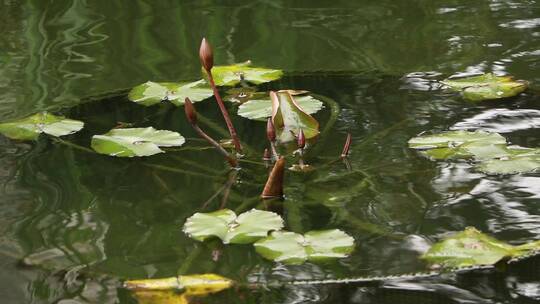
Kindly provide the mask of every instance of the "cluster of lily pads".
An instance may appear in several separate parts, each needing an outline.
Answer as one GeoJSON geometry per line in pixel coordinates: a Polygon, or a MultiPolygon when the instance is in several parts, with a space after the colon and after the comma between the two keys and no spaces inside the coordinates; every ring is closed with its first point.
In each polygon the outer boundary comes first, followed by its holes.
{"type": "Polygon", "coordinates": [[[213,212],[207,213],[197,213],[186,220],[183,230],[189,237],[199,241],[215,238],[221,239],[224,244],[254,244],[256,252],[267,259],[288,264],[298,264],[308,261],[319,261],[346,257],[354,250],[354,239],[343,231],[337,229],[314,231],[307,232],[303,235],[282,230],[284,226],[284,220],[277,214],[272,212],[253,209],[237,216],[234,212],[228,209],[224,209],[213,212]]]}
{"type": "MultiPolygon", "coordinates": [[[[468,227],[463,231],[455,234],[435,244],[422,256],[432,267],[446,269],[481,266],[491,266],[512,259],[517,259],[527,256],[540,249],[540,241],[514,246],[500,241],[484,234],[472,227],[468,227]]],[[[243,287],[243,283],[215,274],[200,274],[196,275],[181,275],[174,277],[125,281],[124,285],[127,289],[131,290],[140,303],[189,303],[189,298],[204,296],[230,288],[234,286],[243,287]]],[[[267,232],[263,231],[271,228],[278,229],[283,225],[283,221],[276,214],[259,214],[266,211],[251,210],[237,217],[231,210],[223,210],[209,214],[195,214],[186,224],[185,230],[193,230],[192,237],[201,240],[215,236],[221,238],[224,242],[239,243],[251,242],[267,232]],[[262,224],[267,229],[248,229],[250,225],[254,225],[255,215],[263,219],[262,224]],[[217,225],[217,229],[208,226],[209,222],[217,225]],[[252,230],[253,234],[249,236],[247,230],[252,230]]],[[[291,232],[275,231],[269,236],[254,243],[258,252],[272,259],[279,255],[286,261],[294,263],[310,260],[326,259],[333,256],[329,253],[329,247],[341,246],[342,249],[334,254],[341,256],[350,250],[351,238],[336,230],[311,232],[302,236],[291,232]]],[[[378,281],[381,277],[343,278],[344,282],[366,282],[371,280],[378,281]]],[[[290,281],[281,284],[310,284],[310,281],[290,281]]],[[[249,288],[266,288],[265,283],[248,285],[249,288]]],[[[318,280],[312,284],[325,284],[326,280],[318,280]]],[[[327,283],[332,284],[337,281],[329,279],[327,283]]]]}
{"type": "MultiPolygon", "coordinates": [[[[322,109],[323,103],[318,96],[306,91],[292,90],[283,90],[275,92],[260,92],[255,85],[279,79],[284,73],[280,70],[252,67],[250,62],[226,66],[214,66],[211,50],[203,39],[200,54],[204,78],[191,82],[147,82],[133,88],[128,95],[129,100],[142,106],[151,106],[169,102],[177,106],[185,106],[187,118],[201,136],[213,142],[196,124],[196,113],[191,103],[205,100],[215,96],[221,109],[221,100],[217,87],[228,88],[224,99],[238,106],[237,114],[245,118],[260,121],[267,121],[267,136],[271,143],[275,164],[261,197],[266,198],[266,187],[281,195],[281,190],[273,187],[283,182],[282,175],[279,171],[284,165],[284,159],[275,152],[275,143],[286,143],[296,140],[301,152],[305,145],[305,140],[319,136],[319,123],[310,115],[322,109]]],[[[354,249],[354,238],[339,229],[312,231],[302,234],[283,230],[285,225],[283,219],[276,213],[256,209],[237,215],[229,209],[223,209],[207,213],[196,213],[186,220],[183,230],[188,236],[198,241],[218,238],[225,244],[253,244],[256,252],[266,259],[287,264],[296,264],[347,257],[354,249]]],[[[500,134],[480,131],[451,131],[433,135],[422,135],[409,140],[409,147],[420,150],[423,155],[435,159],[473,159],[481,172],[499,174],[540,171],[540,149],[509,146],[500,134]]],[[[421,257],[433,266],[454,267],[492,265],[505,259],[520,257],[540,248],[540,241],[517,246],[512,246],[489,237],[473,228],[468,228],[435,244],[421,257]]],[[[133,157],[148,156],[164,152],[164,148],[184,145],[185,139],[177,132],[147,128],[115,128],[104,134],[92,136],[91,148],[98,153],[118,157],[133,157]]],[[[187,303],[186,296],[206,294],[228,288],[234,284],[233,280],[210,274],[159,279],[127,281],[125,286],[143,298],[149,295],[152,302],[155,291],[180,303],[187,303]],[[180,289],[187,290],[182,295],[172,292],[180,289]]],[[[473,101],[511,97],[521,93],[527,88],[527,82],[490,74],[441,81],[445,86],[462,94],[464,98],[473,101]]],[[[84,128],[83,122],[43,112],[23,119],[0,124],[0,132],[9,138],[21,140],[35,140],[43,133],[56,137],[72,134],[84,128]]],[[[222,107],[222,112],[233,140],[237,139],[227,114],[222,107]]],[[[342,155],[347,155],[350,142],[349,136],[342,155]]]]}
{"type": "MultiPolygon", "coordinates": [[[[185,139],[180,133],[167,130],[157,130],[152,127],[144,128],[115,128],[104,134],[92,136],[91,147],[98,153],[119,157],[149,156],[165,151],[159,147],[176,147],[185,144],[185,139]]],[[[214,93],[204,78],[193,82],[147,82],[135,87],[129,92],[128,97],[133,102],[146,106],[150,106],[166,102],[170,102],[178,106],[182,106],[186,97],[195,103],[212,97],[214,93]]],[[[24,140],[35,140],[42,133],[57,137],[76,133],[83,128],[84,122],[54,115],[45,111],[25,118],[0,124],[0,132],[11,139],[24,140]]],[[[291,133],[287,130],[298,129],[298,122],[306,122],[303,126],[307,136],[318,133],[318,123],[308,115],[316,112],[323,108],[323,103],[306,91],[286,91],[297,97],[293,100],[286,94],[279,94],[281,103],[279,111],[281,120],[279,134],[283,134],[282,141],[290,140],[291,133]],[[308,130],[315,130],[309,134],[308,130]]],[[[212,71],[217,86],[233,86],[240,83],[245,84],[249,83],[258,84],[276,80],[284,74],[281,70],[251,67],[249,63],[224,66],[215,66],[212,71]]],[[[243,100],[238,109],[238,115],[252,120],[265,120],[272,115],[272,104],[268,92],[255,92],[255,87],[248,87],[228,90],[225,100],[238,103],[239,99],[243,100]]]]}
{"type": "MultiPolygon", "coordinates": [[[[511,174],[536,172],[540,170],[540,149],[522,147],[514,145],[508,145],[505,138],[497,133],[481,131],[450,131],[437,134],[423,135],[409,139],[409,148],[420,150],[423,155],[436,160],[465,159],[473,159],[476,163],[475,169],[488,174],[511,174]]],[[[470,77],[450,78],[439,82],[453,91],[460,92],[465,99],[473,101],[491,100],[512,97],[524,92],[528,86],[528,81],[515,80],[510,76],[498,76],[488,73],[470,77]]]]}

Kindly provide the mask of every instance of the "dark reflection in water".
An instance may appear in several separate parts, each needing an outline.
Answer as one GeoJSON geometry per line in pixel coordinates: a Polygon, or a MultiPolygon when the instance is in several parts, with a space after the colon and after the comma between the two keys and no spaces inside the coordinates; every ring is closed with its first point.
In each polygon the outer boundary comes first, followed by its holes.
{"type": "MultiPolygon", "coordinates": [[[[171,276],[181,273],[215,272],[244,282],[399,274],[426,270],[419,257],[434,241],[470,225],[514,245],[540,239],[540,177],[536,174],[496,177],[475,172],[468,162],[432,162],[407,149],[406,141],[421,132],[454,129],[481,129],[503,133],[512,144],[540,147],[538,95],[533,91],[512,99],[479,104],[467,103],[456,94],[440,91],[435,80],[454,74],[482,72],[511,73],[534,84],[539,81],[538,5],[533,1],[452,1],[444,3],[421,1],[312,1],[304,3],[284,1],[183,1],[125,1],[0,1],[0,118],[17,117],[43,109],[52,109],[87,123],[85,130],[65,139],[87,147],[92,134],[104,133],[119,122],[131,122],[138,126],[153,126],[181,132],[193,149],[140,159],[115,159],[88,153],[45,138],[33,143],[19,143],[2,138],[0,142],[0,261],[4,271],[0,275],[0,297],[6,303],[133,303],[133,298],[117,285],[121,279],[171,276]],[[286,69],[289,76],[265,87],[307,89],[334,99],[341,109],[333,125],[307,158],[318,170],[308,175],[288,174],[284,209],[290,230],[302,232],[314,229],[341,228],[355,237],[359,246],[351,257],[332,264],[285,266],[264,261],[248,247],[196,243],[179,231],[186,218],[208,203],[205,210],[215,210],[221,204],[228,179],[221,159],[199,141],[182,117],[184,111],[167,105],[145,108],[128,103],[123,96],[91,102],[87,98],[149,80],[196,79],[200,73],[195,51],[203,34],[215,44],[217,63],[229,63],[251,59],[257,64],[286,69]],[[347,131],[353,133],[351,172],[340,163],[324,165],[338,155],[347,131]]],[[[540,283],[538,257],[497,271],[481,271],[421,280],[404,280],[361,285],[291,286],[275,290],[231,291],[203,300],[212,303],[537,303],[540,299],[540,283]]],[[[248,163],[239,174],[239,183],[232,184],[225,206],[245,210],[259,205],[258,195],[265,181],[266,168],[248,163]]],[[[264,124],[234,117],[236,126],[256,152],[265,149],[264,124]]],[[[197,104],[199,112],[221,121],[212,101],[197,104]]],[[[330,104],[317,116],[323,128],[330,124],[330,104]]]]}

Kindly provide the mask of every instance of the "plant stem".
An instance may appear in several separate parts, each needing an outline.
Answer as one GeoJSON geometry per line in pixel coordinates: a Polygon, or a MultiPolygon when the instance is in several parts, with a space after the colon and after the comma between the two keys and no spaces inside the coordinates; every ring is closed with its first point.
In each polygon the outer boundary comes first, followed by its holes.
{"type": "Polygon", "coordinates": [[[345,158],[349,155],[349,151],[352,139],[351,133],[348,133],[347,136],[343,149],[341,154],[341,158],[345,158]]]}
{"type": "MultiPolygon", "coordinates": [[[[198,112],[198,120],[199,124],[203,125],[216,132],[221,136],[225,136],[224,137],[228,136],[228,132],[222,127],[218,124],[217,124],[211,119],[206,117],[202,114],[198,112]]],[[[247,144],[248,143],[242,142],[242,146],[246,153],[256,154],[256,149],[255,149],[247,144]]]]}
{"type": "Polygon", "coordinates": [[[90,153],[95,154],[96,152],[91,149],[84,147],[68,141],[63,140],[59,138],[54,138],[52,139],[58,143],[71,147],[76,149],[90,153]]]}
{"type": "Polygon", "coordinates": [[[278,160],[279,156],[278,152],[277,154],[276,144],[275,146],[275,141],[271,141],[270,143],[272,155],[272,161],[274,162],[278,160]]]}
{"type": "Polygon", "coordinates": [[[225,121],[237,152],[238,153],[242,154],[242,147],[239,140],[236,130],[233,125],[227,110],[222,100],[214,81],[212,74],[211,69],[207,70],[208,78],[218,105],[222,113],[222,115],[225,121]]]}
{"type": "Polygon", "coordinates": [[[236,159],[231,156],[222,146],[204,132],[198,125],[194,124],[192,124],[193,129],[203,138],[206,140],[213,146],[226,158],[230,165],[234,168],[238,167],[238,163],[236,159]]]}

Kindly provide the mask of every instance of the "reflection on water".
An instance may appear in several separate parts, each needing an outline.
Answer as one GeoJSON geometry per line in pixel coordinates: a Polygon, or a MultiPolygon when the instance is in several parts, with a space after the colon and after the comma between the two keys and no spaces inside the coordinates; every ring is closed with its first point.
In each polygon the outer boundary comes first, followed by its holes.
{"type": "MultiPolygon", "coordinates": [[[[0,276],[0,297],[8,303],[133,303],[131,297],[117,286],[120,279],[173,276],[179,273],[215,272],[241,281],[262,282],[275,280],[324,279],[353,276],[398,274],[426,270],[419,256],[433,241],[470,225],[515,245],[540,238],[540,176],[532,174],[523,176],[488,176],[474,171],[468,162],[435,163],[406,148],[406,140],[422,132],[455,129],[480,129],[503,133],[512,144],[539,147],[540,106],[534,90],[510,100],[474,104],[463,101],[457,94],[440,90],[437,80],[460,73],[492,72],[529,80],[533,86],[539,81],[538,6],[534,1],[453,1],[447,4],[425,1],[311,1],[305,4],[287,1],[241,1],[235,4],[212,1],[128,1],[0,1],[0,118],[17,117],[43,109],[60,110],[73,118],[86,121],[87,129],[66,139],[87,147],[92,134],[102,134],[120,121],[178,131],[190,138],[196,137],[182,117],[184,111],[170,106],[145,108],[127,103],[123,96],[86,104],[87,97],[131,86],[149,80],[196,79],[200,73],[196,53],[200,37],[206,35],[215,46],[217,63],[230,63],[252,59],[255,64],[285,69],[289,75],[269,87],[308,89],[336,100],[341,110],[329,135],[321,139],[307,161],[319,169],[307,176],[288,174],[284,210],[291,230],[301,232],[313,229],[340,228],[352,234],[359,245],[352,257],[332,264],[286,267],[263,260],[246,247],[196,243],[179,232],[186,218],[199,210],[212,210],[224,202],[228,208],[248,209],[259,206],[258,196],[266,178],[265,167],[247,163],[224,200],[223,188],[230,184],[221,159],[208,149],[174,152],[142,159],[114,159],[81,151],[44,138],[32,144],[0,139],[0,262],[4,270],[0,276]],[[352,133],[351,172],[339,163],[325,164],[339,154],[347,131],[352,133]]],[[[212,303],[419,303],[531,303],[540,299],[537,258],[513,265],[503,272],[482,271],[454,276],[363,285],[290,286],[275,290],[233,291],[203,300],[212,303]]],[[[264,150],[264,124],[235,117],[235,125],[256,151],[264,150]]],[[[212,102],[202,102],[197,109],[211,118],[220,118],[212,102]]],[[[317,114],[323,128],[329,123],[330,107],[317,114]]],[[[201,148],[201,142],[188,140],[189,145],[201,148]]]]}

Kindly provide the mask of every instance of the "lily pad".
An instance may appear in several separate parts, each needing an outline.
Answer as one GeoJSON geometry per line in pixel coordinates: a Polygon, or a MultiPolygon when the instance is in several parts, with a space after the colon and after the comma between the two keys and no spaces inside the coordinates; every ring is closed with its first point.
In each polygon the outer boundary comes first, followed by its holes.
{"type": "Polygon", "coordinates": [[[515,80],[511,77],[505,76],[496,76],[490,73],[482,75],[455,79],[447,79],[441,82],[453,90],[462,92],[463,97],[469,100],[476,101],[504,98],[515,96],[521,93],[527,89],[528,85],[527,81],[515,80]]]}
{"type": "Polygon", "coordinates": [[[204,79],[203,80],[187,83],[183,82],[178,83],[166,82],[153,82],[149,81],[135,87],[129,92],[128,97],[130,100],[139,104],[147,106],[155,105],[164,101],[169,101],[178,106],[183,105],[186,97],[189,97],[192,102],[201,101],[210,97],[213,96],[213,91],[204,79]]]}
{"type": "Polygon", "coordinates": [[[438,134],[421,136],[410,139],[408,143],[410,148],[421,150],[424,155],[434,159],[441,159],[464,158],[474,157],[478,159],[487,159],[495,157],[501,157],[506,155],[506,139],[498,133],[491,133],[483,131],[451,131],[438,134]]]}
{"type": "Polygon", "coordinates": [[[121,157],[148,156],[164,152],[160,147],[164,147],[181,146],[186,141],[179,133],[166,130],[157,130],[151,127],[145,128],[134,128],[114,129],[103,135],[93,135],[91,145],[96,152],[112,156],[121,157]]]}
{"type": "Polygon", "coordinates": [[[492,265],[506,258],[518,257],[536,249],[540,249],[540,242],[535,242],[519,246],[513,246],[493,238],[484,234],[471,226],[462,231],[434,245],[423,255],[423,259],[427,260],[430,264],[436,264],[445,267],[463,267],[481,265],[492,265]]]}
{"type": "Polygon", "coordinates": [[[316,261],[347,257],[354,250],[354,239],[350,236],[341,230],[333,229],[334,230],[315,231],[311,231],[303,235],[291,232],[276,231],[266,238],[257,241],[254,245],[257,252],[267,259],[288,264],[299,264],[308,261],[316,261]]]}
{"type": "Polygon", "coordinates": [[[12,139],[25,140],[32,140],[37,139],[40,134],[43,133],[57,137],[75,133],[83,128],[84,124],[83,122],[76,120],[68,119],[61,116],[56,116],[47,112],[41,112],[25,118],[11,122],[1,123],[0,126],[0,133],[12,139]]]}
{"type": "Polygon", "coordinates": [[[195,239],[201,241],[214,237],[220,238],[224,243],[245,244],[252,243],[259,239],[267,236],[269,231],[278,230],[283,229],[283,219],[275,213],[271,212],[253,209],[238,216],[232,211],[228,209],[221,210],[209,213],[196,213],[188,219],[184,225],[183,231],[190,237],[195,239]]]}
{"type": "Polygon", "coordinates": [[[507,150],[508,154],[503,157],[486,160],[478,164],[476,168],[480,171],[489,174],[514,174],[521,173],[540,172],[540,149],[535,149],[516,147],[509,147],[507,150]]]}
{"type": "Polygon", "coordinates": [[[279,91],[272,95],[272,121],[277,132],[278,137],[278,141],[283,143],[293,141],[299,133],[300,129],[302,129],[306,139],[310,139],[319,135],[319,123],[311,116],[304,111],[298,104],[292,96],[289,91],[279,91]]]}
{"type": "Polygon", "coordinates": [[[233,86],[241,82],[241,78],[250,83],[259,84],[277,80],[283,76],[283,72],[282,70],[252,67],[250,61],[238,64],[223,66],[214,66],[211,71],[216,85],[219,86],[233,86]]]}
{"type": "MultiPolygon", "coordinates": [[[[238,110],[238,114],[243,117],[254,120],[266,121],[266,119],[272,115],[272,103],[270,98],[268,95],[263,98],[259,99],[253,99],[246,102],[241,105],[238,110]]],[[[299,108],[303,110],[307,114],[312,114],[317,112],[323,108],[323,104],[321,101],[310,95],[301,96],[295,97],[295,101],[299,108]]]]}

